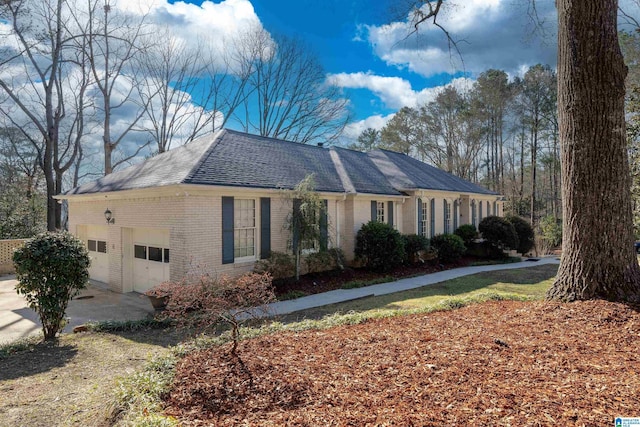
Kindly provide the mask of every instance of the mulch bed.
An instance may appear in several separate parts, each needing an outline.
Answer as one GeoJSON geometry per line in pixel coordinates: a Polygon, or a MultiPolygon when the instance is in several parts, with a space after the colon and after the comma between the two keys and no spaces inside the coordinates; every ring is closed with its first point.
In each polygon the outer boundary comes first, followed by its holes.
{"type": "Polygon", "coordinates": [[[428,274],[440,271],[468,266],[474,262],[483,260],[473,257],[464,257],[454,262],[445,265],[434,262],[428,262],[423,264],[407,265],[403,265],[387,273],[377,273],[365,268],[347,268],[341,271],[340,270],[303,275],[297,282],[294,278],[273,280],[276,296],[279,297],[293,291],[301,291],[308,295],[325,292],[341,288],[346,283],[357,281],[369,281],[387,276],[399,279],[424,274],[428,274]]]}
{"type": "Polygon", "coordinates": [[[612,425],[615,416],[640,417],[640,313],[636,307],[601,301],[571,303],[525,302],[502,301],[478,304],[451,311],[370,321],[358,325],[293,333],[282,333],[242,342],[239,352],[245,367],[219,347],[193,353],[178,364],[175,382],[167,401],[167,413],[178,417],[185,425],[318,426],[428,426],[461,425],[531,426],[548,425],[601,426],[612,425]]]}

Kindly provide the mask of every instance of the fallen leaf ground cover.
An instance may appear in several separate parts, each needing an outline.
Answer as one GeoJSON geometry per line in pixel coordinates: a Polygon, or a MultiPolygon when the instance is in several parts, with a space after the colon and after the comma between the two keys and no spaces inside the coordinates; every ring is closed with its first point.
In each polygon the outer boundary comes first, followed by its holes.
{"type": "Polygon", "coordinates": [[[193,352],[178,363],[173,387],[167,398],[167,413],[177,417],[184,425],[321,426],[368,425],[431,426],[454,425],[562,425],[595,426],[612,425],[615,416],[640,416],[640,313],[637,307],[601,301],[570,303],[499,301],[476,304],[456,310],[367,321],[357,325],[264,336],[242,342],[239,350],[244,366],[219,347],[193,352]]]}

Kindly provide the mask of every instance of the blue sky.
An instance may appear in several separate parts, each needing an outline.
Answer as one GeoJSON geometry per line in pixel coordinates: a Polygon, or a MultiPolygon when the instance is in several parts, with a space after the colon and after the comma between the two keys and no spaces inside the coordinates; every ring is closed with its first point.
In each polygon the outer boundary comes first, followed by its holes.
{"type": "MultiPolygon", "coordinates": [[[[500,68],[512,75],[522,74],[528,67],[540,62],[555,66],[555,8],[553,0],[537,0],[537,15],[543,31],[536,31],[528,1],[500,0],[468,0],[452,5],[442,19],[458,40],[464,63],[455,56],[451,58],[445,37],[440,31],[427,27],[405,40],[412,27],[406,23],[407,16],[391,10],[392,1],[338,0],[313,1],[309,0],[248,0],[262,26],[271,33],[301,37],[318,55],[332,82],[342,87],[350,100],[355,123],[348,129],[353,137],[367,126],[380,127],[403,105],[413,106],[433,99],[439,87],[452,82],[468,88],[478,73],[490,68],[500,68]]],[[[217,4],[241,2],[239,0],[228,0],[217,4]]]]}
{"type": "Polygon", "coordinates": [[[540,63],[556,66],[556,13],[554,0],[447,0],[439,20],[459,43],[461,57],[451,51],[443,32],[432,26],[423,26],[418,33],[407,37],[413,28],[406,13],[391,9],[403,1],[393,0],[372,1],[368,0],[226,0],[206,1],[138,0],[149,3],[166,22],[175,21],[177,29],[187,38],[201,30],[220,38],[251,25],[260,25],[273,35],[280,34],[301,38],[318,55],[327,73],[327,82],[341,88],[349,100],[354,121],[346,130],[346,137],[354,139],[367,127],[381,128],[402,106],[414,107],[434,99],[444,85],[451,84],[467,90],[481,72],[491,68],[503,69],[511,76],[522,75],[530,66],[540,63]]]}

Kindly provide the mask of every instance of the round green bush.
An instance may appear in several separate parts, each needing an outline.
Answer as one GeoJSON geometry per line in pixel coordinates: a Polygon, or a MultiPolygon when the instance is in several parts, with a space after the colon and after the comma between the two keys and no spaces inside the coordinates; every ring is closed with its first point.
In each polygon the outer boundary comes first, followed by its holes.
{"type": "Polygon", "coordinates": [[[481,221],[478,228],[483,238],[489,242],[492,245],[500,249],[516,249],[518,246],[518,237],[515,228],[511,222],[504,218],[496,216],[488,216],[481,221]]]}
{"type": "Polygon", "coordinates": [[[471,224],[464,224],[457,228],[454,232],[454,234],[461,237],[466,245],[467,245],[474,241],[478,236],[478,232],[475,226],[471,224]]]}
{"type": "Polygon", "coordinates": [[[459,259],[467,251],[463,240],[460,236],[453,234],[440,234],[442,235],[437,235],[431,238],[431,246],[437,250],[439,260],[443,263],[450,263],[459,259]]]}
{"type": "Polygon", "coordinates": [[[402,237],[398,231],[388,224],[375,221],[370,221],[362,226],[358,232],[356,238],[355,256],[362,259],[367,267],[375,271],[382,272],[389,271],[402,264],[405,258],[405,252],[404,243],[402,237]]]}
{"type": "Polygon", "coordinates": [[[409,235],[402,235],[404,241],[405,249],[405,253],[408,259],[408,261],[413,262],[418,258],[418,252],[425,250],[429,248],[429,239],[424,236],[415,234],[409,235]]]}
{"type": "Polygon", "coordinates": [[[518,216],[511,215],[504,218],[511,223],[514,227],[518,238],[518,244],[516,249],[518,253],[524,254],[528,253],[534,246],[534,231],[532,227],[529,222],[522,218],[518,216]]]}
{"type": "Polygon", "coordinates": [[[53,233],[47,232],[35,236],[14,252],[13,257],[18,283],[16,287],[17,293],[25,297],[29,306],[37,312],[41,321],[45,340],[55,339],[57,333],[63,326],[65,312],[69,301],[87,286],[89,275],[88,270],[90,263],[88,252],[82,241],[67,232],[53,233]]]}
{"type": "Polygon", "coordinates": [[[267,258],[257,261],[253,271],[258,274],[269,273],[274,280],[292,277],[295,275],[295,258],[291,255],[283,252],[271,251],[267,258]]]}

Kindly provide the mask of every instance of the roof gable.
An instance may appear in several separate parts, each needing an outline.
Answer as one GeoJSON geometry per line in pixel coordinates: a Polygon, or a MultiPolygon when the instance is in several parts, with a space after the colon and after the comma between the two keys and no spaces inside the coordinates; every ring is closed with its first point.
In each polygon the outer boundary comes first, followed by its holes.
{"type": "Polygon", "coordinates": [[[183,182],[191,184],[217,185],[262,188],[273,188],[292,189],[308,175],[314,174],[317,191],[334,192],[343,192],[344,188],[331,158],[329,150],[320,147],[253,135],[230,130],[226,130],[219,136],[215,145],[203,156],[202,160],[183,182]]]}
{"type": "Polygon", "coordinates": [[[194,166],[202,156],[213,144],[216,140],[217,133],[201,137],[187,144],[147,159],[140,163],[102,177],[97,180],[78,186],[64,194],[84,194],[128,190],[164,186],[181,183],[190,173],[194,166]]]}

